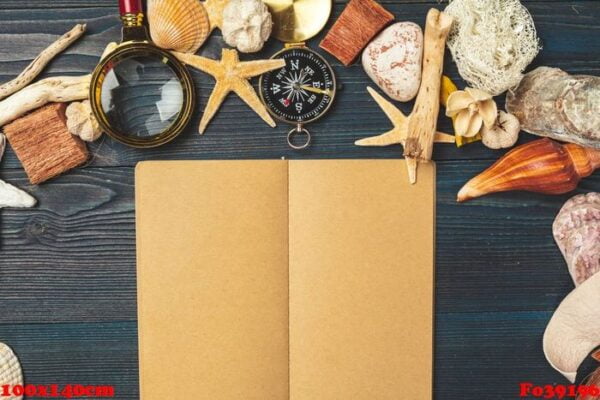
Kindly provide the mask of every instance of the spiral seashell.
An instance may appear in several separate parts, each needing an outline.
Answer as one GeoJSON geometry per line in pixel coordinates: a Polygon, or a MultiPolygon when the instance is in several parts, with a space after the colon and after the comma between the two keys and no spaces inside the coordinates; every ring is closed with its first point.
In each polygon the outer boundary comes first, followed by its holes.
{"type": "Polygon", "coordinates": [[[469,181],[458,193],[458,201],[462,202],[491,193],[518,190],[549,194],[560,194],[567,193],[575,189],[581,179],[590,175],[600,167],[600,150],[587,148],[574,144],[564,145],[546,138],[519,146],[510,151],[489,168],[469,181]]]}
{"type": "Polygon", "coordinates": [[[201,2],[197,0],[148,0],[148,19],[151,37],[154,43],[159,47],[185,53],[195,53],[205,41],[210,33],[210,24],[207,12],[201,2]]]}
{"type": "MultiPolygon", "coordinates": [[[[0,383],[3,385],[7,385],[11,388],[17,385],[23,385],[23,379],[19,361],[11,348],[0,342],[0,383]]],[[[22,400],[24,396],[16,396],[10,395],[7,397],[2,397],[2,399],[9,400],[22,400]]]]}

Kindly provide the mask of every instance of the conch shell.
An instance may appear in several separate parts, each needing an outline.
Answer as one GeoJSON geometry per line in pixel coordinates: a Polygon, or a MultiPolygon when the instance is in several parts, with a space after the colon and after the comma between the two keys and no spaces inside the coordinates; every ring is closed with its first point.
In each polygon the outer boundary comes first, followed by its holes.
{"type": "Polygon", "coordinates": [[[510,151],[489,168],[471,180],[459,191],[457,201],[462,202],[491,193],[515,190],[520,190],[548,194],[561,194],[569,192],[575,189],[581,179],[590,175],[600,167],[600,150],[587,148],[574,144],[563,145],[549,139],[544,138],[517,147],[510,151]]]}
{"type": "Polygon", "coordinates": [[[210,25],[208,15],[203,5],[197,0],[148,0],[148,18],[152,40],[159,47],[185,53],[195,53],[205,41],[210,33],[210,25]]]}
{"type": "Polygon", "coordinates": [[[446,109],[446,116],[453,118],[454,126],[456,135],[467,137],[473,137],[480,133],[482,127],[492,128],[497,118],[497,106],[490,94],[478,89],[467,88],[463,91],[456,91],[450,94],[447,100],[446,109]]]}

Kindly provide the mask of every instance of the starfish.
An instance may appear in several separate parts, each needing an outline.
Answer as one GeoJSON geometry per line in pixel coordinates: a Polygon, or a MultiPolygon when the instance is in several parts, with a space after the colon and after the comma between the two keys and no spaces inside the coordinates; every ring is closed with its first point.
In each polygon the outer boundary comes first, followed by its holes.
{"type": "Polygon", "coordinates": [[[248,79],[285,66],[285,59],[258,60],[245,62],[240,62],[237,50],[223,49],[221,61],[185,53],[173,53],[180,61],[192,67],[209,74],[215,78],[216,84],[206,106],[199,129],[201,135],[229,92],[233,91],[270,126],[275,128],[275,123],[266,108],[257,95],[248,79]]]}
{"type": "Polygon", "coordinates": [[[216,28],[222,29],[223,17],[223,11],[229,0],[207,0],[202,3],[207,12],[209,18],[210,28],[210,32],[216,28]]]}
{"type": "MultiPolygon", "coordinates": [[[[408,130],[408,117],[403,114],[400,110],[370,87],[366,87],[368,91],[394,125],[393,129],[380,135],[366,138],[356,141],[354,145],[363,146],[385,146],[395,144],[401,144],[404,146],[407,136],[408,130]]],[[[440,143],[455,143],[455,136],[440,132],[436,132],[433,142],[440,143]]]]}

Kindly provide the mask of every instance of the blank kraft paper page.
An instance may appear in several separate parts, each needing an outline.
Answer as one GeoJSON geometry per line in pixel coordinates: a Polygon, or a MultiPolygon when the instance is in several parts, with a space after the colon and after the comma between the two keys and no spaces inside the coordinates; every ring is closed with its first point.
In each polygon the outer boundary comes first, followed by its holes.
{"type": "Polygon", "coordinates": [[[138,246],[138,303],[141,400],[197,398],[204,400],[363,400],[432,399],[435,166],[421,165],[418,185],[408,185],[405,162],[397,160],[324,160],[318,161],[212,161],[140,163],[136,173],[136,215],[138,246]],[[173,392],[173,382],[185,383],[192,391],[173,392]]]}

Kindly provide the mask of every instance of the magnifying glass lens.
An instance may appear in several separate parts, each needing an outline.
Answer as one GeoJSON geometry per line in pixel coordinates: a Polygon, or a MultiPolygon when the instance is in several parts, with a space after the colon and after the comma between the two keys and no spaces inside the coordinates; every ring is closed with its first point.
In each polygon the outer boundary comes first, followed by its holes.
{"type": "Polygon", "coordinates": [[[177,119],[184,107],[184,88],[177,74],[164,57],[152,54],[139,54],[122,58],[108,64],[101,88],[100,98],[103,111],[111,127],[122,135],[137,138],[147,138],[158,135],[166,131],[177,119]]]}

